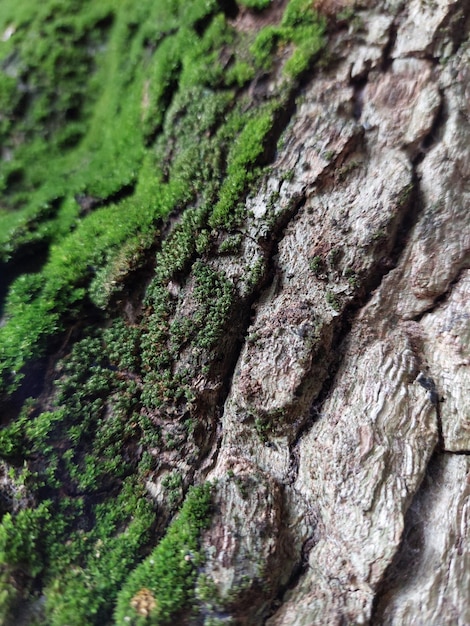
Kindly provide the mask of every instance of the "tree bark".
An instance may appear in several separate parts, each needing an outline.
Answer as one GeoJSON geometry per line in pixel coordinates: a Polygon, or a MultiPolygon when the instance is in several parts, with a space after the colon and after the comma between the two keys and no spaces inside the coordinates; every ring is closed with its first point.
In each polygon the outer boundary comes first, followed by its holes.
{"type": "MultiPolygon", "coordinates": [[[[177,617],[175,623],[286,626],[363,624],[461,626],[470,624],[469,486],[470,482],[470,347],[470,235],[468,213],[470,194],[470,85],[469,2],[463,0],[350,2],[317,3],[331,23],[325,62],[307,76],[294,104],[292,97],[283,114],[289,118],[276,149],[271,145],[271,164],[245,202],[245,216],[237,231],[229,234],[237,253],[214,247],[161,283],[175,303],[164,322],[174,332],[197,319],[205,300],[221,302],[225,318],[214,348],[204,351],[204,334],[210,332],[212,309],[202,315],[202,329],[179,348],[171,367],[173,379],[180,381],[186,400],[168,394],[159,408],[141,405],[139,409],[160,431],[163,444],[135,443],[154,457],[143,484],[160,517],[152,530],[161,538],[175,510],[168,502],[168,480],[178,473],[177,505],[190,485],[212,484],[212,514],[200,538],[203,557],[197,569],[196,600],[177,617]],[[210,584],[211,594],[201,592],[202,580],[210,584]]],[[[127,268],[128,296],[121,296],[117,307],[128,324],[140,328],[151,345],[153,338],[141,284],[132,290],[132,268],[127,268]]],[[[162,250],[170,249],[185,215],[173,214],[162,234],[162,250]]],[[[233,22],[239,30],[254,28],[260,15],[244,9],[233,22]]],[[[157,604],[145,586],[139,594],[148,602],[139,614],[145,620],[157,604]]],[[[57,395],[46,380],[40,404],[45,411],[57,395]]],[[[3,623],[32,623],[31,613],[18,610],[3,623]]],[[[260,80],[251,87],[250,97],[255,99],[271,88],[260,80]]],[[[274,2],[267,19],[278,20],[285,3],[274,2]]],[[[142,385],[141,372],[123,371],[121,377],[142,385]]],[[[50,380],[62,377],[55,353],[50,380]]],[[[212,227],[211,235],[220,243],[227,233],[212,227]]]]}

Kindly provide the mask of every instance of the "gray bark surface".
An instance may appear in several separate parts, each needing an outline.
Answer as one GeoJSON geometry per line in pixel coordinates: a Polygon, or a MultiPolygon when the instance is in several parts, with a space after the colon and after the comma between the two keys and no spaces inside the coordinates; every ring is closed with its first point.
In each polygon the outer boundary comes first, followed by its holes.
{"type": "Polygon", "coordinates": [[[250,237],[236,266],[232,259],[213,262],[237,283],[242,299],[249,270],[261,260],[274,276],[254,304],[254,314],[233,375],[207,478],[215,481],[219,511],[204,539],[208,559],[205,568],[217,585],[227,617],[244,624],[266,623],[270,626],[339,624],[470,625],[469,500],[469,355],[470,235],[468,215],[470,164],[468,2],[406,3],[363,3],[355,24],[337,34],[330,51],[337,61],[308,84],[287,131],[272,170],[259,192],[248,200],[250,237]],[[269,222],[281,224],[271,258],[266,259],[260,243],[269,222]]]}

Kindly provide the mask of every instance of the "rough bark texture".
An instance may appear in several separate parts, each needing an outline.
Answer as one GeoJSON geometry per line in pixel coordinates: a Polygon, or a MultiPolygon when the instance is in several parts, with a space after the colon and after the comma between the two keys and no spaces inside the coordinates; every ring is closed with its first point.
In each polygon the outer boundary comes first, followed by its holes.
{"type": "MultiPolygon", "coordinates": [[[[204,558],[198,570],[197,611],[183,614],[179,623],[290,626],[362,624],[449,626],[470,624],[470,456],[470,310],[470,233],[468,213],[470,190],[470,45],[468,37],[469,1],[449,0],[318,3],[325,14],[354,7],[351,15],[332,28],[325,65],[307,79],[271,164],[255,192],[247,198],[239,254],[206,254],[205,265],[222,280],[216,285],[232,294],[223,333],[208,361],[203,351],[195,360],[191,341],[174,357],[173,374],[183,373],[194,396],[185,405],[166,397],[163,408],[146,412],[165,438],[177,443],[154,453],[154,463],[145,491],[163,512],[159,525],[168,523],[165,486],[174,470],[183,476],[180,501],[189,484],[212,482],[213,513],[201,539],[204,558]],[[188,415],[197,422],[192,432],[182,429],[180,418],[188,415]],[[202,581],[209,582],[210,593],[201,591],[202,581]]],[[[165,286],[176,303],[167,324],[193,319],[202,304],[195,267],[185,268],[165,286]]],[[[141,302],[135,293],[125,303],[128,319],[141,320],[141,302]]],[[[249,31],[260,18],[244,11],[234,24],[249,31]]],[[[276,89],[276,77],[261,89],[276,89]]],[[[277,3],[272,20],[284,5],[277,3]]]]}
{"type": "MultiPolygon", "coordinates": [[[[206,536],[207,549],[218,547],[206,566],[222,593],[240,570],[253,576],[252,561],[262,568],[257,577],[270,586],[255,602],[268,610],[269,626],[328,624],[466,624],[470,623],[468,522],[469,506],[469,314],[468,141],[469,137],[468,76],[469,49],[465,39],[467,3],[376,4],[359,12],[365,31],[338,35],[332,52],[338,59],[333,71],[322,72],[307,86],[266,185],[250,203],[253,215],[249,228],[256,239],[268,204],[269,190],[280,190],[279,210],[288,197],[298,198],[272,256],[273,280],[259,297],[224,408],[220,448],[210,476],[224,505],[206,536]],[[227,470],[251,480],[241,498],[227,493],[227,470]],[[284,170],[294,170],[293,181],[279,182],[284,170]],[[263,420],[261,436],[252,418],[263,420]]],[[[255,624],[262,621],[241,591],[239,597],[240,623],[255,624]]]]}

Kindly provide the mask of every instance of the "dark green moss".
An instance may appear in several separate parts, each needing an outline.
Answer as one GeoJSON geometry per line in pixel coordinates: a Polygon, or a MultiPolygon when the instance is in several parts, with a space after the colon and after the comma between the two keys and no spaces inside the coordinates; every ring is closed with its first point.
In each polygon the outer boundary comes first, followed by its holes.
{"type": "Polygon", "coordinates": [[[227,237],[219,246],[219,252],[222,254],[235,254],[239,253],[242,245],[243,238],[241,234],[236,234],[227,237]]]}
{"type": "Polygon", "coordinates": [[[333,310],[337,312],[341,310],[341,305],[338,296],[332,292],[328,291],[326,293],[326,300],[328,304],[333,310]]]}
{"type": "Polygon", "coordinates": [[[68,544],[55,555],[54,575],[50,576],[46,591],[46,612],[45,623],[55,626],[61,626],[66,623],[75,626],[83,624],[100,624],[109,623],[112,609],[120,586],[138,561],[143,547],[149,539],[149,533],[154,521],[154,514],[140,487],[136,485],[134,480],[128,480],[117,500],[95,506],[95,524],[93,529],[72,534],[68,544]],[[71,562],[77,561],[77,555],[81,555],[81,567],[70,567],[71,562]]]}
{"type": "Polygon", "coordinates": [[[310,268],[316,276],[318,276],[323,272],[324,268],[324,262],[321,256],[317,255],[314,256],[314,257],[309,260],[309,264],[310,268]]]}

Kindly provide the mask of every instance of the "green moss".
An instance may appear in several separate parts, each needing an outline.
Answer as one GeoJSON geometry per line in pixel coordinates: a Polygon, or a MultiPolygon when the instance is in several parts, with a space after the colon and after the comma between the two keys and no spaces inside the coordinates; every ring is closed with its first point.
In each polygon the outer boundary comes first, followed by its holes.
{"type": "Polygon", "coordinates": [[[254,78],[255,74],[255,70],[253,66],[249,63],[243,60],[239,60],[230,67],[227,72],[225,78],[228,86],[235,85],[239,87],[242,87],[254,78]]]}
{"type": "MultiPolygon", "coordinates": [[[[102,504],[92,505],[94,524],[91,530],[83,531],[90,509],[85,514],[83,498],[66,498],[61,491],[70,481],[62,466],[60,483],[56,485],[50,475],[50,466],[55,457],[51,442],[57,441],[58,429],[69,426],[67,412],[42,413],[35,418],[24,416],[22,439],[32,445],[33,458],[41,454],[48,459],[47,466],[34,473],[24,469],[20,477],[23,484],[27,484],[29,489],[46,487],[51,497],[34,508],[26,508],[13,515],[4,515],[0,528],[0,563],[4,572],[15,572],[18,568],[32,580],[47,570],[46,609],[45,623],[57,625],[65,624],[103,624],[108,618],[119,586],[138,559],[141,547],[148,541],[148,532],[154,521],[152,510],[135,478],[127,479],[118,497],[102,504]]],[[[2,579],[1,586],[9,598],[15,589],[8,587],[8,578],[2,579]]],[[[3,616],[13,607],[5,600],[3,616]]],[[[63,452],[62,458],[66,461],[72,456],[63,452]]],[[[118,475],[117,466],[113,472],[113,479],[118,475]]],[[[105,436],[110,436],[108,423],[105,436]]],[[[122,429],[117,436],[122,437],[122,429]]]]}
{"type": "Polygon", "coordinates": [[[239,253],[242,245],[243,239],[242,235],[238,233],[234,235],[229,236],[220,244],[219,249],[219,253],[224,254],[235,254],[239,253]]]}
{"type": "Polygon", "coordinates": [[[55,555],[55,576],[51,577],[45,590],[46,602],[46,622],[52,626],[92,624],[98,625],[109,622],[113,606],[120,586],[138,561],[142,548],[149,539],[149,533],[154,521],[154,514],[142,492],[133,479],[129,479],[116,501],[96,506],[94,511],[96,522],[92,531],[75,533],[70,539],[68,545],[58,549],[55,555]],[[70,564],[78,554],[82,555],[82,567],[71,568],[70,564]]]}
{"type": "MultiPolygon", "coordinates": [[[[16,248],[36,240],[53,243],[50,258],[41,278],[46,284],[43,292],[31,305],[29,311],[10,305],[10,316],[16,321],[1,330],[6,348],[2,362],[4,378],[8,380],[9,372],[19,372],[25,362],[43,351],[45,339],[60,328],[60,319],[70,305],[82,298],[85,290],[73,288],[78,284],[87,284],[96,275],[91,288],[92,297],[98,305],[105,307],[120,277],[127,272],[136,258],[152,245],[155,220],[166,214],[187,195],[185,181],[191,177],[187,171],[183,179],[176,163],[174,180],[162,187],[155,163],[150,154],[143,159],[145,131],[140,122],[144,81],[136,48],[136,44],[142,44],[144,25],[133,39],[129,55],[127,50],[128,30],[136,11],[124,14],[124,9],[117,13],[109,38],[108,49],[101,67],[86,84],[90,83],[86,110],[93,108],[93,116],[88,114],[88,130],[79,147],[66,156],[56,154],[54,134],[47,142],[43,139],[20,146],[10,166],[29,173],[22,186],[28,189],[43,183],[28,199],[28,204],[4,224],[4,258],[8,258],[16,248]],[[81,211],[70,195],[80,193],[86,184],[87,197],[104,198],[137,181],[135,193],[123,202],[101,208],[77,221],[81,211]],[[65,208],[55,220],[36,226],[53,187],[55,196],[67,196],[65,208]],[[29,336],[28,346],[21,345],[20,336],[26,334],[27,327],[29,336]],[[96,95],[98,79],[104,79],[100,97],[96,95]],[[48,149],[47,171],[43,152],[48,149]],[[114,121],[111,134],[108,121],[111,117],[114,121]]],[[[172,78],[163,78],[164,67],[174,68],[189,51],[183,45],[184,31],[177,40],[173,37],[165,39],[155,55],[146,80],[160,90],[172,78]]],[[[149,102],[147,109],[155,127],[159,125],[157,110],[162,116],[165,109],[165,93],[148,94],[149,102]]],[[[52,75],[51,83],[58,83],[65,92],[68,86],[57,75],[52,75]]],[[[207,3],[195,3],[206,7],[202,12],[192,10],[197,20],[206,13],[207,3]]],[[[49,47],[48,40],[54,34],[44,33],[44,45],[49,47]]],[[[83,83],[72,75],[70,81],[83,83]]],[[[32,61],[26,66],[31,71],[32,61]]]]}
{"type": "Polygon", "coordinates": [[[320,275],[324,269],[324,262],[321,256],[317,255],[315,256],[309,260],[309,264],[310,268],[316,276],[320,275]]]}
{"type": "Polygon", "coordinates": [[[177,471],[173,471],[165,476],[165,477],[162,481],[162,485],[165,490],[165,501],[168,507],[173,508],[181,502],[183,495],[183,481],[181,473],[177,471]]]}
{"type": "Polygon", "coordinates": [[[254,57],[257,66],[261,68],[268,69],[270,68],[273,62],[273,55],[278,45],[283,39],[283,32],[278,26],[268,26],[260,31],[250,49],[250,50],[254,57]]]}
{"type": "Polygon", "coordinates": [[[190,386],[191,380],[196,374],[194,368],[199,369],[201,358],[204,362],[211,352],[220,349],[219,343],[229,324],[230,317],[236,305],[235,290],[231,281],[227,279],[223,273],[215,271],[201,260],[196,260],[192,267],[193,286],[192,295],[195,309],[188,315],[178,315],[169,323],[168,316],[175,305],[170,300],[169,293],[163,289],[154,292],[157,297],[153,301],[156,305],[154,312],[150,315],[147,328],[142,339],[143,382],[142,401],[147,407],[154,409],[172,401],[191,402],[194,394],[190,386]],[[188,345],[192,346],[192,356],[188,368],[173,372],[172,364],[177,361],[179,355],[188,345]]]}
{"type": "Polygon", "coordinates": [[[371,241],[374,243],[380,242],[386,239],[387,235],[385,228],[378,228],[371,236],[371,241]]]}
{"type": "Polygon", "coordinates": [[[198,568],[203,564],[203,558],[199,544],[201,532],[208,526],[211,507],[211,488],[209,484],[191,489],[178,516],[171,525],[166,535],[155,549],[133,572],[119,594],[114,618],[117,625],[134,624],[151,624],[155,626],[169,623],[173,617],[188,608],[194,599],[198,568]],[[153,600],[149,618],[140,616],[135,607],[138,595],[143,590],[147,590],[153,600]]]}
{"type": "Polygon", "coordinates": [[[225,278],[223,274],[214,271],[199,261],[192,267],[196,283],[194,291],[194,297],[199,307],[192,319],[193,326],[195,326],[197,335],[195,339],[196,346],[207,349],[212,349],[220,339],[225,327],[229,313],[234,303],[234,289],[232,283],[225,278]]]}
{"type": "Polygon", "coordinates": [[[347,22],[352,30],[356,32],[364,29],[364,22],[362,18],[358,13],[357,10],[354,6],[347,6],[335,15],[336,22],[347,22]]]}
{"type": "Polygon", "coordinates": [[[248,8],[259,10],[262,10],[268,8],[271,4],[272,0],[239,0],[239,4],[248,8]]]}
{"type": "Polygon", "coordinates": [[[327,256],[327,261],[329,266],[333,269],[337,268],[338,264],[340,260],[343,255],[342,249],[340,246],[336,247],[335,247],[330,250],[327,256]]]}
{"type": "Polygon", "coordinates": [[[260,258],[253,264],[247,277],[246,281],[249,287],[254,287],[260,284],[266,272],[266,262],[264,258],[260,258]]]}
{"type": "Polygon", "coordinates": [[[197,579],[197,583],[195,593],[198,600],[204,604],[207,608],[212,609],[220,602],[220,595],[218,591],[218,588],[213,579],[209,576],[205,574],[200,574],[197,579]]]}
{"type": "Polygon", "coordinates": [[[255,417],[255,429],[259,437],[262,442],[266,442],[268,440],[268,436],[272,430],[272,426],[268,419],[264,417],[255,417]]]}
{"type": "MultiPolygon", "coordinates": [[[[240,198],[259,174],[257,164],[264,153],[266,140],[273,125],[275,106],[269,105],[252,119],[245,122],[243,129],[238,136],[228,155],[227,174],[220,191],[219,200],[215,206],[209,223],[213,228],[222,226],[229,227],[238,219],[234,209],[240,198]]],[[[237,117],[231,122],[238,126],[242,126],[238,111],[237,117]]]]}
{"type": "Polygon", "coordinates": [[[358,287],[360,283],[358,274],[353,269],[349,267],[344,271],[344,275],[347,279],[348,283],[352,290],[356,290],[358,287]]]}
{"type": "MultiPolygon", "coordinates": [[[[20,302],[11,293],[6,324],[0,330],[0,370],[4,387],[11,389],[20,383],[25,364],[45,351],[49,337],[61,330],[63,317],[76,309],[87,294],[98,307],[105,308],[114,294],[119,292],[128,273],[139,267],[158,235],[157,224],[174,208],[195,200],[198,195],[213,205],[209,226],[230,228],[242,218],[240,201],[259,174],[277,108],[283,104],[275,100],[259,109],[242,112],[243,103],[234,105],[232,92],[215,90],[233,84],[242,85],[254,75],[254,66],[244,51],[234,55],[235,61],[224,71],[217,58],[222,46],[237,46],[237,36],[213,2],[194,1],[191,5],[145,2],[138,7],[127,1],[118,7],[110,0],[98,7],[91,3],[59,3],[54,9],[47,2],[34,12],[26,1],[16,15],[8,3],[5,24],[11,19],[17,28],[6,49],[18,46],[22,53],[15,72],[36,82],[30,86],[32,105],[16,124],[7,113],[6,146],[10,141],[13,156],[1,172],[7,205],[20,209],[1,215],[0,253],[7,261],[21,248],[35,242],[50,247],[49,259],[37,280],[42,287],[20,302]],[[131,195],[120,202],[105,202],[123,189],[131,195]],[[146,143],[161,130],[156,155],[146,143]],[[205,19],[208,25],[201,35],[195,26],[205,19]],[[23,141],[16,141],[17,126],[21,127],[23,141]],[[44,131],[38,136],[35,128],[40,124],[44,131]]],[[[291,0],[280,25],[262,29],[253,47],[256,66],[272,56],[279,41],[296,44],[290,63],[297,68],[308,62],[322,42],[322,24],[308,5],[291,0]]],[[[172,271],[180,271],[188,262],[193,245],[180,243],[175,249],[172,271]]],[[[4,99],[15,101],[12,77],[7,75],[1,84],[4,99]]],[[[201,233],[195,244],[195,253],[202,254],[209,244],[209,233],[201,233]]]]}
{"type": "Polygon", "coordinates": [[[18,512],[14,517],[8,513],[4,515],[0,527],[0,565],[12,568],[19,568],[32,577],[37,576],[45,565],[42,556],[43,531],[45,522],[50,519],[50,509],[52,504],[48,501],[44,501],[36,509],[24,509],[18,512]]]}
{"type": "Polygon", "coordinates": [[[332,308],[337,312],[341,310],[341,305],[337,295],[330,291],[326,291],[326,300],[328,304],[332,308]]]}
{"type": "MultiPolygon", "coordinates": [[[[44,597],[39,624],[109,624],[117,601],[116,619],[140,620],[129,602],[145,586],[156,600],[150,623],[163,623],[193,602],[199,555],[199,536],[211,512],[208,486],[190,492],[181,512],[160,543],[155,514],[142,486],[156,468],[162,448],[174,453],[197,432],[194,415],[196,373],[210,374],[210,354],[219,353],[238,302],[232,281],[210,263],[220,241],[220,252],[237,253],[243,241],[237,230],[244,218],[244,202],[270,157],[281,112],[296,85],[296,75],[310,64],[322,39],[322,24],[308,5],[291,0],[280,24],[266,27],[259,33],[238,33],[230,23],[216,0],[103,1],[55,0],[4,0],[0,17],[0,33],[12,33],[0,48],[0,136],[4,158],[0,164],[0,261],[17,277],[8,287],[0,333],[0,393],[17,390],[37,358],[48,356],[48,381],[52,386],[46,406],[41,399],[28,401],[19,415],[0,430],[0,455],[13,465],[18,494],[0,529],[0,621],[13,622],[15,601],[31,602],[36,589],[44,597]],[[117,317],[113,306],[134,296],[133,274],[148,264],[157,249],[155,271],[147,287],[142,310],[136,309],[133,323],[117,317]],[[260,101],[249,98],[248,81],[288,57],[293,67],[284,66],[284,83],[260,101]],[[190,288],[194,310],[190,316],[183,313],[174,288],[179,282],[190,288]],[[34,274],[15,271],[39,249],[42,255],[34,274]],[[155,418],[164,406],[174,423],[169,429],[155,418]],[[169,236],[160,242],[169,214],[178,218],[169,236]],[[19,571],[24,584],[19,593],[12,582],[19,571]],[[60,349],[61,361],[50,351],[60,349]]],[[[175,509],[183,499],[186,485],[174,470],[164,483],[168,505],[175,509]]],[[[258,285],[266,269],[260,259],[246,279],[250,286],[258,285]]],[[[270,6],[267,0],[245,0],[245,6],[259,11],[270,6]]]]}
{"type": "Polygon", "coordinates": [[[276,26],[269,25],[260,31],[251,47],[251,51],[259,68],[268,69],[272,66],[274,53],[280,45],[292,44],[293,52],[286,62],[283,69],[285,75],[291,78],[295,78],[304,72],[309,66],[314,58],[324,46],[324,38],[326,22],[314,11],[311,0],[291,0],[287,6],[280,24],[276,26]]]}

